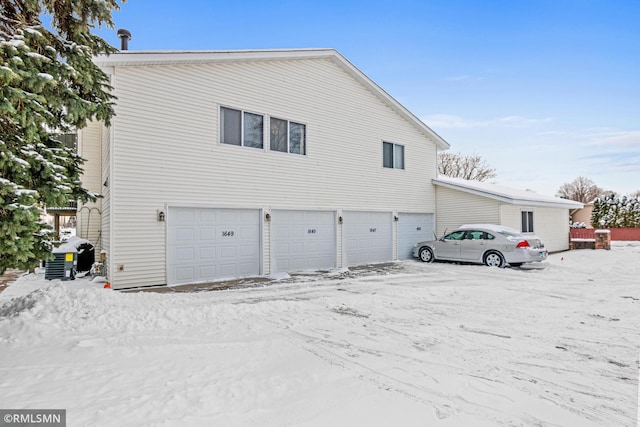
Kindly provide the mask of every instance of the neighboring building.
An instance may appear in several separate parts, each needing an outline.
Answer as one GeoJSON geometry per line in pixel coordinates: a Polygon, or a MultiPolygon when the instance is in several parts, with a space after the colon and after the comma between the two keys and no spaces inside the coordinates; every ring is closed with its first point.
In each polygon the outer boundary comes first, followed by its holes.
{"type": "Polygon", "coordinates": [[[540,237],[549,252],[569,250],[570,211],[583,207],[582,203],[559,198],[541,195],[533,192],[502,187],[488,183],[440,176],[432,181],[436,185],[437,213],[436,220],[438,237],[442,236],[446,229],[450,231],[461,225],[469,223],[488,223],[508,226],[540,237]]]}
{"type": "Polygon", "coordinates": [[[584,204],[584,207],[572,211],[571,216],[572,224],[584,224],[586,228],[594,228],[591,223],[591,219],[594,206],[594,202],[589,202],[591,203],[584,204]]]}
{"type": "Polygon", "coordinates": [[[187,52],[122,52],[95,60],[110,76],[117,103],[110,128],[95,122],[79,132],[79,152],[87,159],[83,184],[103,198],[78,208],[79,221],[106,254],[108,276],[113,288],[206,282],[227,278],[340,267],[409,258],[414,242],[432,237],[435,223],[436,190],[431,181],[437,177],[437,151],[449,148],[446,142],[338,53],[331,49],[187,52]]]}

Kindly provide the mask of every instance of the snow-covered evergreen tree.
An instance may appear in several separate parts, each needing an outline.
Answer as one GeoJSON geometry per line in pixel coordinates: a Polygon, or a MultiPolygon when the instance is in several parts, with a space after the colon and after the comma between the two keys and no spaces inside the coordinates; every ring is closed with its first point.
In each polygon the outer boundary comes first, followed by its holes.
{"type": "Polygon", "coordinates": [[[623,196],[622,198],[618,197],[614,194],[610,194],[594,200],[594,207],[592,213],[591,222],[594,227],[617,228],[633,228],[640,227],[640,199],[636,197],[631,197],[623,196]]]}
{"type": "Polygon", "coordinates": [[[86,201],[96,197],[81,186],[79,178],[82,170],[83,159],[57,139],[56,135],[72,132],[85,126],[88,120],[95,119],[108,123],[113,114],[112,100],[108,78],[91,60],[94,55],[111,53],[116,50],[101,38],[91,33],[92,29],[104,25],[113,28],[111,13],[119,8],[117,0],[0,0],[0,273],[9,268],[31,268],[49,254],[52,236],[50,228],[40,220],[44,206],[65,206],[72,200],[86,201]],[[48,28],[41,22],[43,18],[52,20],[48,28]]]}

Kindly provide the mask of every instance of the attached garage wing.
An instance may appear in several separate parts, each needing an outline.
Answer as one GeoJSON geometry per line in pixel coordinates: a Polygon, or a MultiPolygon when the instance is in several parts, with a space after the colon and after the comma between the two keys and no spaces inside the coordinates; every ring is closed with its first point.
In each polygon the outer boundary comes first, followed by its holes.
{"type": "Polygon", "coordinates": [[[261,245],[260,210],[254,209],[228,209],[181,207],[169,207],[167,217],[167,281],[169,285],[199,283],[226,278],[243,277],[260,274],[260,249],[261,245]]]}

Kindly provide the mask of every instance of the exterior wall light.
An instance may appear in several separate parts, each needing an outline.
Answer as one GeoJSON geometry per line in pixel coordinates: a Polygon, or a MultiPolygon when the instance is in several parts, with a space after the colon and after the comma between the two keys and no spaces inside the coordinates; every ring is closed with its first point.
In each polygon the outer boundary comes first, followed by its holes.
{"type": "Polygon", "coordinates": [[[343,218],[344,217],[340,216],[338,218],[338,223],[341,224],[343,223],[343,218]]]}
{"type": "Polygon", "coordinates": [[[265,216],[265,221],[269,222],[271,220],[271,216],[270,213],[266,213],[265,216]]]}
{"type": "Polygon", "coordinates": [[[157,217],[157,221],[160,222],[165,222],[166,213],[162,210],[158,210],[157,217]]]}

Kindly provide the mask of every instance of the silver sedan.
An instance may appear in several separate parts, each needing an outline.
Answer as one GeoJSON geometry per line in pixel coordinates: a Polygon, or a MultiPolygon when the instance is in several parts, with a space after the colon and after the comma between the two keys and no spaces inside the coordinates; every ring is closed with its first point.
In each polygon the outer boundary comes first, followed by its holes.
{"type": "Polygon", "coordinates": [[[517,230],[509,227],[490,224],[469,224],[461,227],[440,239],[416,243],[413,252],[413,256],[425,262],[430,262],[437,260],[465,262],[483,264],[488,266],[503,267],[508,264],[514,267],[518,267],[525,263],[538,262],[547,259],[548,253],[540,239],[535,236],[525,236],[517,230]]]}

